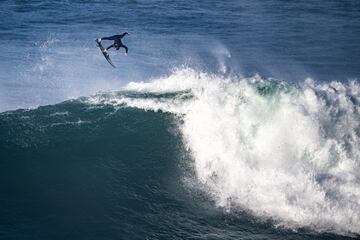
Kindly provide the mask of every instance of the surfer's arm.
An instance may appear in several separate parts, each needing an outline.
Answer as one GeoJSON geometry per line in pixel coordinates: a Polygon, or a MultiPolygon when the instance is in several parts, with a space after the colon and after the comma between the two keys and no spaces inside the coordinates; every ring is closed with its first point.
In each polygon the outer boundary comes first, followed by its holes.
{"type": "Polygon", "coordinates": [[[124,37],[126,35],[131,35],[127,32],[122,33],[124,34],[118,35],[120,38],[120,39],[124,37]]]}

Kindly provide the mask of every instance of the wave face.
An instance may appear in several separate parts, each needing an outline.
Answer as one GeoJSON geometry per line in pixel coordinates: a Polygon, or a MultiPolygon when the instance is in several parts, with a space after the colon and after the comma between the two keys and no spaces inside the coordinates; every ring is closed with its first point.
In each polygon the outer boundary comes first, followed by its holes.
{"type": "MultiPolygon", "coordinates": [[[[270,239],[307,238],[330,239],[339,235],[356,236],[360,235],[360,219],[359,114],[360,86],[354,82],[345,83],[336,82],[317,84],[310,79],[298,86],[257,76],[250,78],[214,75],[186,68],[176,70],[168,76],[148,82],[131,82],[120,91],[102,93],[32,110],[19,110],[0,114],[0,146],[2,162],[0,187],[3,196],[0,200],[1,222],[22,233],[22,237],[36,236],[40,238],[51,237],[54,232],[60,236],[110,238],[119,237],[148,238],[191,237],[208,238],[210,232],[214,238],[257,238],[255,232],[270,239]]],[[[0,227],[3,236],[12,236],[8,228],[0,227]]]]}

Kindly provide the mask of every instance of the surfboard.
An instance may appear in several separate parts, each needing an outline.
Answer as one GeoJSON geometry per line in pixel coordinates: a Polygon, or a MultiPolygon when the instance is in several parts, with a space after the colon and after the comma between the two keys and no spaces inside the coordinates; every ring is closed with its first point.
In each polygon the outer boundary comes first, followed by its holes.
{"type": "Polygon", "coordinates": [[[116,68],[116,67],[113,63],[109,55],[106,50],[102,45],[101,42],[100,43],[97,39],[95,40],[97,47],[99,47],[102,53],[106,59],[112,67],[116,68]]]}

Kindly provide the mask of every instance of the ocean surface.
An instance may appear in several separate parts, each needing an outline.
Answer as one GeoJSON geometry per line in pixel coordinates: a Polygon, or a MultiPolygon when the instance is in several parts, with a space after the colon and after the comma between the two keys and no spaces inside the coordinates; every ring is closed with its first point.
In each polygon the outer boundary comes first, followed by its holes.
{"type": "Polygon", "coordinates": [[[1,0],[0,5],[0,134],[0,239],[356,239],[360,236],[360,0],[301,1],[266,0],[192,1],[142,0],[114,1],[28,1],[1,0]],[[129,49],[129,57],[124,56],[124,49],[108,51],[117,68],[110,67],[95,44],[95,38],[119,34],[126,31],[132,32],[122,40],[129,49]]]}

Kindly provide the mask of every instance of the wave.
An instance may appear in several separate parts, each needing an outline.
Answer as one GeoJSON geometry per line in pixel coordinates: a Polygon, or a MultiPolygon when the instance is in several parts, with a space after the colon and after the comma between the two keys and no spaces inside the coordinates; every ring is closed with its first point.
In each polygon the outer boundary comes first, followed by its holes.
{"type": "Polygon", "coordinates": [[[95,96],[79,99],[83,102],[92,105],[111,105],[115,107],[133,107],[151,111],[163,111],[178,115],[181,119],[179,126],[186,146],[192,156],[196,180],[215,202],[217,206],[231,212],[236,209],[242,209],[258,217],[273,220],[275,225],[293,229],[308,228],[318,232],[332,232],[346,235],[360,233],[360,128],[359,115],[360,87],[356,82],[342,83],[336,81],[318,84],[309,79],[298,85],[259,77],[245,78],[230,76],[213,75],[187,68],[177,70],[169,76],[149,82],[132,82],[125,86],[122,91],[99,94],[95,96]]]}
{"type": "MultiPolygon", "coordinates": [[[[304,229],[319,232],[329,232],[343,235],[358,236],[360,232],[360,194],[359,157],[360,124],[359,120],[360,86],[355,82],[341,83],[337,81],[319,84],[309,79],[297,85],[271,79],[263,79],[259,76],[248,78],[232,75],[226,76],[197,71],[189,68],[182,68],[165,77],[146,82],[131,82],[120,91],[106,92],[32,110],[21,110],[0,113],[0,149],[7,163],[17,165],[12,159],[38,159],[44,169],[53,163],[43,156],[52,156],[60,162],[64,173],[73,168],[73,163],[66,159],[67,154],[77,156],[79,163],[91,167],[98,160],[120,155],[130,159],[144,158],[139,148],[149,154],[153,151],[145,145],[150,142],[157,147],[156,153],[166,151],[168,155],[174,156],[187,165],[182,168],[184,181],[188,189],[199,188],[222,210],[235,214],[242,210],[262,220],[270,220],[277,226],[295,230],[304,229]],[[176,140],[166,135],[166,128],[173,129],[176,125],[176,140]],[[84,157],[81,153],[85,149],[95,154],[92,164],[88,164],[90,153],[84,157]],[[156,131],[162,140],[153,138],[156,131]],[[135,140],[128,140],[133,135],[137,136],[135,140]],[[103,146],[101,152],[95,146],[103,146]],[[149,133],[145,128],[152,128],[149,133]],[[120,154],[118,148],[125,152],[120,154]],[[72,144],[79,145],[74,149],[72,144]],[[40,151],[43,155],[36,155],[40,151]]],[[[135,166],[149,166],[148,159],[154,159],[153,164],[159,158],[154,155],[135,166]]],[[[125,163],[118,164],[125,164],[118,169],[131,172],[125,163]]],[[[125,186],[134,179],[120,182],[125,186]]],[[[119,192],[120,199],[127,195],[119,192]]]]}

